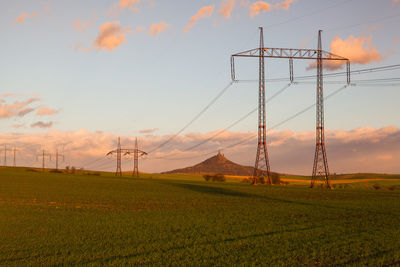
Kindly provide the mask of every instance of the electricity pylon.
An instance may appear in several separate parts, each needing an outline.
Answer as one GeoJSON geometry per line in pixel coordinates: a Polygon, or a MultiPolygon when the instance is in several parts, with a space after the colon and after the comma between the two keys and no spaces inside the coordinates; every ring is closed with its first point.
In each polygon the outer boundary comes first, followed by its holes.
{"type": "Polygon", "coordinates": [[[58,170],[58,161],[60,157],[63,159],[63,163],[65,161],[65,157],[64,154],[59,154],[58,149],[57,147],[56,150],[55,156],[56,164],[56,170],[58,170]]]}
{"type": "Polygon", "coordinates": [[[253,175],[253,184],[266,173],[268,177],[268,182],[271,183],[271,179],[269,161],[266,139],[266,122],[265,99],[265,77],[264,58],[282,58],[289,59],[289,69],[290,81],[294,82],[293,59],[300,59],[317,60],[317,129],[316,144],[317,142],[313,171],[313,175],[311,181],[311,187],[313,187],[315,180],[319,178],[323,178],[328,188],[330,188],[329,179],[329,173],[325,147],[324,128],[323,93],[322,65],[323,60],[345,61],[347,70],[347,84],[350,85],[350,61],[346,58],[327,52],[322,50],[321,39],[321,31],[319,31],[319,44],[317,50],[313,49],[274,48],[265,48],[263,41],[263,28],[260,26],[260,47],[235,54],[231,56],[231,76],[233,81],[236,81],[235,65],[234,61],[235,57],[254,57],[259,58],[259,107],[258,130],[258,144],[256,156],[255,167],[253,175]]]}
{"type": "Polygon", "coordinates": [[[11,146],[11,144],[5,143],[4,145],[3,143],[4,149],[4,167],[8,166],[7,165],[7,151],[11,152],[12,150],[6,147],[9,145],[11,146]]]}
{"type": "Polygon", "coordinates": [[[42,172],[46,171],[45,170],[45,158],[48,157],[49,157],[50,162],[51,160],[51,154],[46,152],[44,149],[43,149],[41,154],[39,154],[37,155],[37,159],[38,161],[39,157],[42,157],[42,172]]]}
{"type": "Polygon", "coordinates": [[[19,151],[15,148],[17,147],[15,145],[13,148],[13,167],[16,167],[16,151],[19,151]]]}
{"type": "Polygon", "coordinates": [[[124,155],[129,155],[133,154],[134,156],[134,165],[133,172],[132,176],[135,178],[139,178],[139,167],[138,161],[139,163],[139,157],[144,156],[142,155],[147,155],[147,153],[143,151],[138,149],[138,142],[136,137],[135,142],[135,148],[133,149],[125,149],[126,151],[124,155]]]}
{"type": "Polygon", "coordinates": [[[120,137],[118,137],[118,142],[117,149],[111,151],[106,154],[106,156],[110,156],[111,155],[116,154],[117,160],[117,166],[115,175],[118,176],[122,176],[121,159],[122,161],[122,152],[124,155],[129,155],[133,154],[134,156],[134,164],[133,177],[139,177],[138,164],[138,158],[143,155],[147,155],[147,153],[138,149],[137,141],[137,137],[135,143],[135,147],[134,149],[128,148],[122,148],[121,145],[120,141],[120,137]]]}

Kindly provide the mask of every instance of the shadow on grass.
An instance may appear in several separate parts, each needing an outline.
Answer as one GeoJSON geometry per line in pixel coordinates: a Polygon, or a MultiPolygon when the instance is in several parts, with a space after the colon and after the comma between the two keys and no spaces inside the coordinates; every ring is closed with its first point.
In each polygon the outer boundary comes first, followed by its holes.
{"type": "MultiPolygon", "coordinates": [[[[275,231],[253,234],[236,237],[228,238],[217,240],[205,242],[194,242],[190,244],[178,246],[178,245],[164,248],[150,249],[144,252],[138,253],[133,253],[125,255],[117,255],[109,257],[92,259],[87,261],[81,262],[68,263],[67,265],[89,265],[98,263],[99,264],[108,264],[114,261],[119,260],[128,260],[137,257],[149,256],[155,253],[167,253],[172,251],[176,251],[183,250],[200,246],[214,245],[229,242],[243,241],[244,240],[254,238],[261,238],[279,234],[302,231],[313,230],[321,227],[303,227],[305,228],[289,229],[281,231],[275,231]]],[[[150,262],[146,264],[151,264],[150,262]]],[[[219,256],[223,257],[224,255],[219,256]]]]}

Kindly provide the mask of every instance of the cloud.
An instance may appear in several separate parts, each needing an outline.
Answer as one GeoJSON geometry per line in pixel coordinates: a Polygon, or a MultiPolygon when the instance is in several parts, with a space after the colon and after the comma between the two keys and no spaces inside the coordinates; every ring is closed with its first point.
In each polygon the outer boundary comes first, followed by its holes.
{"type": "Polygon", "coordinates": [[[30,125],[32,129],[33,128],[43,128],[41,129],[51,128],[53,126],[53,122],[47,122],[47,123],[40,121],[37,122],[30,125]]]}
{"type": "Polygon", "coordinates": [[[235,0],[222,0],[221,5],[218,11],[218,14],[228,19],[231,18],[231,14],[234,8],[236,3],[235,0]]]}
{"type": "Polygon", "coordinates": [[[206,6],[201,8],[198,12],[198,13],[191,17],[189,24],[183,29],[183,33],[187,33],[195,24],[197,21],[198,20],[202,18],[206,18],[211,16],[215,7],[215,5],[209,5],[211,6],[206,6]]]}
{"type": "Polygon", "coordinates": [[[252,18],[259,14],[261,12],[268,12],[272,10],[272,5],[266,2],[262,1],[260,1],[253,3],[250,7],[250,17],[252,18]]]}
{"type": "Polygon", "coordinates": [[[18,17],[16,18],[14,22],[17,23],[23,23],[25,20],[26,19],[29,17],[29,14],[23,13],[18,17]]]}
{"type": "Polygon", "coordinates": [[[161,33],[166,31],[169,27],[169,25],[163,21],[162,22],[154,24],[151,24],[149,31],[150,34],[154,36],[155,36],[161,33]]]}
{"type": "MultiPolygon", "coordinates": [[[[380,62],[383,58],[381,54],[375,47],[372,42],[372,36],[366,37],[355,37],[351,34],[347,39],[343,40],[339,37],[335,37],[331,42],[330,47],[331,53],[350,59],[351,64],[366,64],[374,62],[380,62]]],[[[331,70],[336,70],[341,68],[345,62],[341,61],[334,61],[324,61],[324,68],[331,70]]],[[[307,69],[311,69],[316,67],[316,63],[314,61],[307,69]]]]}
{"type": "MultiPolygon", "coordinates": [[[[367,172],[400,173],[400,129],[396,127],[388,127],[380,128],[365,127],[352,130],[326,130],[326,144],[330,170],[333,173],[367,172]]],[[[257,132],[225,132],[204,145],[188,151],[186,149],[213,136],[216,132],[208,133],[190,133],[178,136],[165,146],[151,154],[145,159],[140,159],[140,169],[146,172],[159,172],[192,165],[213,156],[219,150],[244,140],[248,140],[236,146],[223,150],[224,154],[230,159],[240,164],[250,166],[254,165],[257,141],[257,132]]],[[[46,143],[49,150],[55,150],[56,145],[63,143],[68,156],[67,164],[88,169],[111,171],[115,169],[115,159],[107,159],[103,156],[115,147],[118,136],[102,132],[90,132],[86,130],[77,131],[50,131],[43,133],[30,133],[8,134],[0,133],[0,143],[13,143],[18,144],[18,148],[25,157],[20,160],[27,166],[38,164],[32,160],[37,148],[46,143]],[[90,163],[97,160],[96,164],[90,163]]],[[[315,131],[294,132],[289,130],[274,130],[267,133],[267,138],[272,170],[287,173],[311,175],[315,145],[315,131]]],[[[138,139],[140,150],[149,151],[169,139],[170,135],[157,136],[149,135],[138,139]]],[[[134,138],[129,136],[121,136],[122,147],[133,148],[134,138]]],[[[131,170],[132,160],[123,159],[123,170],[131,170]]]]}
{"type": "Polygon", "coordinates": [[[140,4],[141,0],[122,0],[118,3],[116,3],[107,11],[107,15],[112,16],[116,16],[124,10],[128,8],[135,12],[139,10],[138,8],[133,5],[140,4]]]}
{"type": "Polygon", "coordinates": [[[7,118],[18,117],[22,117],[34,111],[36,109],[34,108],[28,107],[31,103],[39,101],[41,99],[35,98],[31,98],[23,102],[17,101],[13,102],[15,103],[10,104],[6,104],[5,101],[0,99],[0,119],[7,118]]]}
{"type": "Polygon", "coordinates": [[[261,13],[265,13],[273,10],[277,10],[282,9],[286,11],[289,10],[290,6],[297,0],[284,0],[286,1],[279,2],[273,5],[267,2],[263,1],[257,1],[250,5],[250,17],[253,18],[261,13]]]}
{"type": "Polygon", "coordinates": [[[79,32],[83,32],[87,31],[89,27],[93,24],[94,24],[94,21],[92,20],[82,21],[79,19],[75,19],[73,23],[73,26],[75,30],[79,32]]]}
{"type": "Polygon", "coordinates": [[[121,7],[126,8],[130,8],[135,4],[141,3],[140,2],[140,0],[121,0],[119,4],[120,6],[121,7]]]}
{"type": "Polygon", "coordinates": [[[120,47],[121,44],[126,42],[126,36],[129,32],[131,28],[121,28],[119,21],[115,21],[113,22],[109,22],[105,23],[100,26],[100,31],[98,35],[98,36],[94,42],[94,48],[100,50],[102,50],[113,51],[115,48],[120,47]]]}
{"type": "Polygon", "coordinates": [[[399,2],[399,0],[393,0],[393,2],[391,3],[395,4],[399,2]]]}
{"type": "Polygon", "coordinates": [[[141,134],[150,134],[155,132],[159,130],[158,128],[155,128],[151,129],[145,129],[138,132],[141,134]]]}
{"type": "Polygon", "coordinates": [[[23,124],[13,124],[12,127],[16,129],[23,128],[25,128],[25,123],[21,123],[23,124]]]}
{"type": "Polygon", "coordinates": [[[55,110],[43,105],[43,106],[40,107],[36,113],[36,115],[42,116],[49,115],[53,115],[59,113],[59,111],[57,110],[55,110]]]}

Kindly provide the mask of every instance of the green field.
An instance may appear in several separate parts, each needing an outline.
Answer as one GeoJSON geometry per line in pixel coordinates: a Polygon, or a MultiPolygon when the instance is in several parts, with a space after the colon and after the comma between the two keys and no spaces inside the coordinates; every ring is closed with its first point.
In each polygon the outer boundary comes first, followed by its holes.
{"type": "Polygon", "coordinates": [[[273,186],[253,186],[235,181],[222,183],[204,182],[201,177],[180,175],[146,175],[141,180],[128,177],[117,178],[109,174],[94,175],[51,173],[42,173],[23,168],[15,169],[0,169],[0,265],[7,266],[20,265],[122,265],[126,264],[163,265],[216,265],[309,266],[344,265],[369,266],[400,265],[400,180],[395,177],[386,180],[360,182],[361,177],[351,186],[331,190],[319,189],[310,189],[305,185],[273,186]],[[380,184],[376,190],[372,184],[380,184]]]}

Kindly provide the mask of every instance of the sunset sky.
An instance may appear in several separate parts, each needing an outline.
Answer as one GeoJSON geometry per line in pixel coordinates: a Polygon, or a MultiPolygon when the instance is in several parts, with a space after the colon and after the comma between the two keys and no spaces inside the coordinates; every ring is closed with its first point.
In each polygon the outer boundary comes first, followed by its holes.
{"type": "MultiPolygon", "coordinates": [[[[304,48],[317,48],[317,30],[323,30],[323,49],[351,59],[353,70],[400,64],[400,0],[345,0],[341,1],[315,0],[270,0],[266,1],[232,0],[163,1],[158,0],[10,1],[0,0],[0,29],[2,36],[0,70],[0,144],[17,144],[19,165],[41,166],[35,159],[36,154],[42,147],[53,153],[56,147],[64,146],[65,164],[101,170],[114,170],[113,159],[100,159],[115,145],[117,136],[121,136],[124,146],[132,146],[134,137],[138,136],[141,150],[150,151],[166,140],[194,118],[230,81],[230,55],[259,46],[259,26],[264,26],[265,47],[304,48]]],[[[375,172],[400,173],[400,86],[369,85],[349,87],[327,100],[325,110],[328,160],[332,172],[375,172]]],[[[229,150],[225,147],[256,134],[257,120],[256,112],[236,126],[204,145],[187,152],[182,151],[208,138],[218,131],[225,128],[257,107],[258,95],[257,82],[235,84],[202,116],[170,143],[151,154],[141,162],[141,171],[157,172],[190,165],[205,159],[222,149],[227,157],[241,164],[254,165],[256,142],[255,138],[229,150]]],[[[315,109],[311,110],[269,132],[271,170],[305,174],[311,174],[314,147],[315,109]]],[[[315,102],[315,83],[293,85],[267,105],[267,127],[275,125],[315,102]]],[[[266,59],[266,79],[289,77],[287,60],[266,59]]],[[[248,80],[258,79],[257,59],[236,60],[238,78],[248,80]]],[[[400,69],[353,76],[353,81],[369,79],[399,78],[400,69]]],[[[294,70],[295,76],[312,75],[316,73],[308,61],[295,61],[294,70]]],[[[266,82],[267,99],[289,82],[266,82]]],[[[324,88],[327,95],[345,84],[326,83],[324,88]]],[[[325,73],[343,71],[343,66],[327,64],[325,73]]],[[[125,170],[129,170],[131,161],[125,160],[125,170]]],[[[344,82],[345,76],[334,80],[344,82]]]]}

